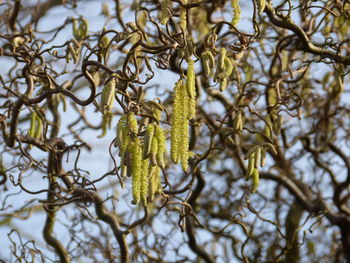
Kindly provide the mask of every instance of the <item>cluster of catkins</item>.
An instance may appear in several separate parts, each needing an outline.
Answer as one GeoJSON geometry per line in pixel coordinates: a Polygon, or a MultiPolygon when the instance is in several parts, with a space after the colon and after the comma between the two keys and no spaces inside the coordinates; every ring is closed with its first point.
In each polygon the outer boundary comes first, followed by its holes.
{"type": "Polygon", "coordinates": [[[196,99],[195,79],[194,62],[191,58],[187,59],[188,65],[186,81],[181,78],[176,82],[174,91],[173,108],[172,120],[171,137],[171,158],[174,163],[181,163],[183,171],[187,171],[188,167],[188,160],[190,156],[189,147],[189,120],[193,119],[195,115],[196,99]]]}
{"type": "Polygon", "coordinates": [[[276,156],[277,152],[274,146],[270,143],[261,143],[263,144],[253,146],[246,154],[244,158],[246,160],[248,160],[248,165],[246,173],[246,179],[247,181],[252,178],[252,187],[251,191],[254,193],[257,189],[259,184],[259,172],[258,168],[259,166],[264,167],[266,158],[266,151],[268,150],[272,152],[276,156]]]}
{"type": "Polygon", "coordinates": [[[139,127],[135,116],[132,112],[124,115],[119,119],[117,126],[117,131],[115,141],[115,146],[119,148],[119,155],[121,159],[121,174],[123,178],[127,175],[132,177],[132,186],[133,204],[137,204],[141,201],[143,205],[147,205],[148,202],[153,200],[155,195],[162,192],[161,182],[160,178],[161,170],[165,166],[164,157],[166,146],[166,142],[165,135],[161,127],[157,124],[148,124],[143,138],[141,140],[138,136],[139,127]]]}
{"type": "MultiPolygon", "coordinates": [[[[234,68],[233,64],[230,59],[226,54],[226,50],[225,48],[221,48],[218,55],[218,58],[216,70],[214,76],[214,81],[220,83],[220,91],[224,91],[226,88],[228,79],[232,73],[232,72],[234,68]]],[[[202,53],[201,57],[204,73],[207,77],[210,77],[214,72],[215,65],[216,65],[214,57],[211,50],[207,49],[202,53]]]]}

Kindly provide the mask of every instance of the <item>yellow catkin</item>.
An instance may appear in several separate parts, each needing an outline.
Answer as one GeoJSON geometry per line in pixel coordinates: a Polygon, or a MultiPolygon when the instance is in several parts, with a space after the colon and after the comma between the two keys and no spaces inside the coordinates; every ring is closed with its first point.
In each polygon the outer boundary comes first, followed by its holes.
{"type": "Polygon", "coordinates": [[[189,148],[189,119],[188,121],[189,101],[190,99],[187,85],[181,80],[176,83],[175,88],[175,93],[173,105],[172,129],[171,132],[171,157],[174,163],[181,162],[182,168],[186,172],[188,168],[189,148]]]}
{"type": "Polygon", "coordinates": [[[264,0],[259,0],[258,3],[258,9],[259,11],[258,12],[260,16],[262,14],[264,10],[266,5],[266,1],[264,0]]]}
{"type": "Polygon", "coordinates": [[[257,189],[259,184],[259,172],[257,168],[254,168],[254,169],[252,173],[252,193],[256,192],[257,189]]]}
{"type": "Polygon", "coordinates": [[[255,153],[254,153],[252,154],[251,154],[248,160],[248,165],[246,175],[246,180],[248,181],[250,178],[254,170],[255,158],[255,153]]]}
{"type": "Polygon", "coordinates": [[[223,78],[225,79],[220,80],[220,91],[224,91],[226,89],[227,85],[227,78],[223,78]]]}
{"type": "Polygon", "coordinates": [[[218,62],[218,72],[220,72],[224,71],[225,66],[225,62],[226,54],[227,52],[225,48],[221,48],[219,53],[218,62]]]}
{"type": "Polygon", "coordinates": [[[148,191],[149,201],[153,201],[155,194],[157,190],[157,183],[156,172],[156,166],[152,166],[150,165],[148,170],[149,176],[148,191]]]}
{"type": "Polygon", "coordinates": [[[159,19],[161,24],[166,24],[168,21],[170,17],[172,12],[171,9],[171,1],[169,0],[162,0],[161,7],[161,9],[159,13],[159,19]]]}
{"type": "Polygon", "coordinates": [[[206,53],[207,52],[203,52],[201,56],[202,64],[202,65],[204,72],[205,76],[208,77],[211,75],[212,71],[212,69],[209,63],[208,57],[206,53]]]}
{"type": "Polygon", "coordinates": [[[142,151],[140,142],[139,138],[135,137],[137,138],[133,138],[131,145],[131,165],[132,185],[132,191],[133,199],[132,203],[135,204],[139,203],[141,196],[141,184],[142,164],[142,151]]]}
{"type": "Polygon", "coordinates": [[[72,25],[73,27],[73,35],[76,40],[79,41],[86,37],[88,34],[88,22],[87,20],[83,18],[79,19],[79,23],[78,25],[78,20],[74,18],[73,21],[72,25]]]}
{"type": "Polygon", "coordinates": [[[231,5],[233,9],[233,18],[231,23],[234,27],[235,26],[239,23],[241,16],[241,10],[239,4],[239,0],[231,0],[231,5]]]}
{"type": "Polygon", "coordinates": [[[80,32],[78,23],[76,19],[73,19],[72,27],[73,31],[73,36],[74,36],[76,40],[80,41],[82,37],[80,32]]]}
{"type": "Polygon", "coordinates": [[[104,114],[108,112],[113,108],[114,102],[115,91],[116,81],[114,77],[107,82],[102,91],[101,98],[100,111],[104,114]]]}
{"type": "Polygon", "coordinates": [[[161,178],[161,171],[160,167],[157,166],[155,172],[155,179],[156,193],[158,194],[162,193],[161,178]]]}
{"type": "Polygon", "coordinates": [[[156,166],[157,164],[157,156],[156,158],[158,151],[158,138],[155,136],[154,135],[151,143],[150,156],[150,161],[152,166],[156,166]]]}
{"type": "Polygon", "coordinates": [[[226,56],[224,60],[225,67],[224,71],[225,75],[225,78],[231,77],[229,76],[232,74],[233,68],[233,64],[230,59],[226,56]]]}
{"type": "Polygon", "coordinates": [[[182,123],[181,138],[181,149],[180,153],[181,163],[183,171],[187,171],[188,169],[189,148],[189,121],[185,118],[184,118],[182,123]]]}
{"type": "Polygon", "coordinates": [[[180,21],[180,27],[184,32],[186,31],[187,23],[187,10],[185,8],[181,7],[180,7],[179,11],[180,21]]]}
{"type": "Polygon", "coordinates": [[[152,124],[148,124],[146,130],[144,137],[143,153],[143,157],[144,159],[148,158],[151,149],[151,145],[154,134],[154,125],[152,124]]]}
{"type": "Polygon", "coordinates": [[[101,127],[102,129],[102,133],[97,137],[100,138],[104,137],[107,133],[107,128],[110,128],[110,124],[112,120],[113,116],[114,115],[110,112],[105,112],[107,113],[103,114],[102,119],[102,123],[101,127]]]}
{"type": "Polygon", "coordinates": [[[165,167],[165,163],[164,156],[166,148],[166,140],[165,135],[161,127],[160,126],[156,126],[155,129],[155,135],[157,139],[158,143],[158,147],[156,156],[157,164],[159,167],[163,169],[165,167]]]}
{"type": "Polygon", "coordinates": [[[122,164],[120,168],[121,170],[120,174],[122,178],[126,177],[127,175],[127,166],[123,164],[122,164]]]}
{"type": "Polygon", "coordinates": [[[179,79],[176,83],[175,85],[173,99],[173,112],[172,117],[171,138],[171,158],[174,163],[178,163],[179,161],[179,145],[181,133],[181,116],[183,115],[183,111],[181,103],[182,101],[182,94],[183,80],[179,79]]]}
{"type": "Polygon", "coordinates": [[[261,158],[261,148],[263,147],[258,147],[255,152],[254,155],[254,167],[257,168],[258,168],[259,164],[260,166],[261,158]]]}
{"type": "Polygon", "coordinates": [[[201,58],[204,72],[207,77],[209,77],[213,72],[213,70],[215,66],[215,60],[213,55],[210,50],[207,50],[202,53],[201,58]]]}
{"type": "Polygon", "coordinates": [[[34,137],[35,133],[36,125],[37,118],[38,118],[36,113],[37,112],[33,111],[30,116],[30,127],[28,131],[27,135],[31,137],[34,137]]]}
{"type": "Polygon", "coordinates": [[[227,85],[228,79],[232,73],[233,69],[233,65],[230,59],[225,55],[224,55],[218,59],[223,59],[224,63],[224,65],[222,69],[220,69],[216,75],[216,79],[219,80],[220,84],[220,91],[224,91],[226,89],[227,85]]]}
{"type": "Polygon", "coordinates": [[[121,161],[122,177],[129,176],[127,177],[131,177],[132,175],[132,155],[131,155],[133,143],[129,143],[125,151],[121,157],[121,161]]]}
{"type": "Polygon", "coordinates": [[[138,125],[135,115],[133,113],[129,113],[128,116],[128,126],[131,134],[132,133],[133,135],[137,135],[138,131],[139,127],[138,129],[138,125]]]}
{"type": "Polygon", "coordinates": [[[194,62],[192,59],[188,59],[188,67],[186,84],[187,92],[189,97],[188,100],[188,113],[187,117],[189,120],[194,118],[195,117],[196,103],[196,96],[195,79],[194,62]]]}
{"type": "Polygon", "coordinates": [[[149,188],[148,184],[149,178],[148,180],[149,164],[149,159],[145,159],[143,160],[142,161],[142,167],[141,176],[140,197],[142,204],[146,206],[147,205],[148,189],[149,188]]]}
{"type": "Polygon", "coordinates": [[[263,167],[264,167],[266,159],[266,149],[263,147],[261,147],[261,155],[260,166],[263,167]]]}
{"type": "Polygon", "coordinates": [[[125,151],[129,142],[129,133],[128,129],[127,122],[128,115],[126,114],[122,116],[121,116],[117,124],[116,132],[116,136],[114,146],[120,148],[120,156],[122,156],[122,155],[125,151]]]}
{"type": "Polygon", "coordinates": [[[83,38],[84,38],[88,35],[88,31],[89,25],[87,20],[83,18],[82,17],[81,22],[79,26],[79,30],[82,37],[83,38]]]}
{"type": "Polygon", "coordinates": [[[189,111],[188,107],[190,98],[188,96],[187,89],[183,83],[182,87],[181,98],[181,103],[179,104],[183,105],[182,109],[183,109],[182,117],[180,119],[179,131],[180,131],[179,152],[179,156],[180,158],[183,171],[187,171],[188,167],[188,163],[189,141],[189,128],[188,111],[189,111]]]}
{"type": "Polygon", "coordinates": [[[243,124],[242,121],[243,121],[242,118],[242,112],[240,111],[239,110],[236,114],[233,125],[234,132],[241,133],[242,131],[243,126],[241,125],[243,124]]]}
{"type": "Polygon", "coordinates": [[[36,118],[36,122],[34,136],[32,137],[39,139],[41,139],[43,131],[43,123],[41,118],[37,115],[36,118]]]}

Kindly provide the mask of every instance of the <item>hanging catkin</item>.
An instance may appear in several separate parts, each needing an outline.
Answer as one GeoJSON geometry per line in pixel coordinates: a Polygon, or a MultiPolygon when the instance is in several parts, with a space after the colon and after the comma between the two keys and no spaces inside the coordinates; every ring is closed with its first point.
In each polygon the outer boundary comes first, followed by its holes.
{"type": "Polygon", "coordinates": [[[189,131],[188,133],[189,125],[188,117],[189,107],[189,101],[190,99],[187,85],[181,79],[175,84],[175,89],[173,107],[172,127],[171,134],[171,157],[174,163],[181,162],[182,167],[184,171],[187,171],[188,167],[189,136],[189,131]]]}
{"type": "Polygon", "coordinates": [[[173,112],[172,117],[171,138],[171,158],[173,162],[177,164],[179,161],[180,156],[179,155],[179,146],[181,134],[181,121],[184,108],[185,105],[182,105],[182,100],[183,81],[184,80],[180,79],[175,84],[173,100],[173,112]]]}
{"type": "Polygon", "coordinates": [[[192,59],[188,59],[188,67],[186,83],[187,94],[189,98],[188,99],[188,113],[187,117],[189,121],[195,117],[196,102],[196,98],[195,79],[194,62],[192,59]]]}
{"type": "Polygon", "coordinates": [[[234,26],[236,26],[240,20],[241,16],[241,10],[239,4],[239,0],[231,0],[231,5],[233,9],[233,18],[231,24],[234,26]]]}
{"type": "Polygon", "coordinates": [[[141,184],[142,164],[142,150],[140,142],[140,139],[136,137],[132,139],[130,147],[131,159],[131,164],[132,182],[132,186],[133,204],[138,204],[140,200],[141,194],[141,184]]]}

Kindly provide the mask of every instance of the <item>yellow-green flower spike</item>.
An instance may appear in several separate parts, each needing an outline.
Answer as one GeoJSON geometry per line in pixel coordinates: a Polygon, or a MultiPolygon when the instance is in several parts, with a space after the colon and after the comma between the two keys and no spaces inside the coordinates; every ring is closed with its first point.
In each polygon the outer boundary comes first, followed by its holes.
{"type": "Polygon", "coordinates": [[[266,5],[266,1],[264,0],[259,0],[258,3],[258,9],[259,11],[258,12],[260,16],[262,14],[264,10],[266,5]]]}
{"type": "Polygon", "coordinates": [[[123,178],[127,176],[127,166],[123,164],[121,166],[121,177],[123,178]]]}
{"type": "Polygon", "coordinates": [[[139,127],[138,129],[138,125],[135,115],[133,113],[129,113],[128,116],[128,126],[130,131],[133,135],[137,135],[138,131],[139,127]]]}
{"type": "Polygon", "coordinates": [[[126,166],[127,169],[125,170],[127,171],[126,174],[129,178],[130,177],[132,176],[132,156],[131,151],[132,153],[132,148],[133,144],[131,143],[129,144],[128,144],[127,148],[121,157],[122,163],[122,164],[126,166]]]}
{"type": "Polygon", "coordinates": [[[186,31],[187,23],[187,10],[185,8],[181,7],[180,7],[179,11],[180,21],[180,27],[184,32],[186,31]]]}
{"type": "Polygon", "coordinates": [[[149,178],[148,180],[149,164],[149,159],[144,159],[143,161],[142,159],[142,163],[141,180],[141,187],[140,192],[141,190],[140,198],[143,205],[145,206],[147,205],[148,189],[148,184],[149,178]]]}
{"type": "Polygon", "coordinates": [[[163,169],[165,166],[164,156],[166,148],[166,140],[165,135],[163,131],[160,126],[156,126],[155,129],[155,135],[157,139],[158,143],[158,147],[156,156],[157,164],[159,167],[163,169]]]}
{"type": "Polygon", "coordinates": [[[218,62],[218,71],[220,72],[224,71],[225,66],[226,50],[225,48],[221,48],[219,53],[218,62]]]}
{"type": "Polygon", "coordinates": [[[246,180],[248,181],[250,178],[252,174],[254,169],[255,159],[255,153],[251,154],[248,160],[248,165],[246,173],[246,180]]]}
{"type": "Polygon", "coordinates": [[[149,201],[153,201],[154,197],[158,187],[157,182],[156,172],[157,166],[152,166],[150,165],[148,170],[149,176],[149,182],[148,186],[149,190],[148,196],[149,194],[149,201]]]}
{"type": "Polygon", "coordinates": [[[213,72],[213,70],[215,66],[215,60],[213,55],[210,50],[207,50],[202,53],[201,58],[203,66],[203,69],[206,76],[209,77],[213,72]]]}
{"type": "Polygon", "coordinates": [[[263,147],[261,147],[261,155],[260,166],[263,167],[264,167],[266,159],[266,149],[263,147]]]}
{"type": "Polygon", "coordinates": [[[231,23],[234,27],[235,26],[239,23],[241,16],[241,10],[239,4],[239,0],[231,0],[231,5],[233,9],[233,18],[231,23]]]}
{"type": "Polygon", "coordinates": [[[215,59],[211,51],[209,50],[207,50],[206,53],[207,56],[210,63],[209,63],[212,68],[216,67],[215,66],[215,59]]]}
{"type": "Polygon", "coordinates": [[[82,17],[81,22],[79,26],[79,30],[83,39],[84,38],[88,35],[88,26],[89,28],[88,21],[86,19],[83,18],[82,17]]]}
{"type": "Polygon", "coordinates": [[[76,40],[80,41],[82,37],[80,33],[78,23],[76,19],[73,19],[72,27],[73,31],[73,35],[76,40]]]}
{"type": "Polygon", "coordinates": [[[187,75],[186,86],[188,98],[188,113],[187,117],[189,120],[194,118],[195,117],[196,103],[196,96],[195,79],[194,62],[193,60],[189,58],[188,61],[188,66],[187,75]]]}
{"type": "Polygon", "coordinates": [[[224,60],[225,68],[224,67],[225,78],[228,78],[232,73],[233,69],[233,65],[230,59],[226,56],[224,60]]]}
{"type": "Polygon", "coordinates": [[[202,63],[203,68],[205,76],[209,77],[211,75],[212,69],[209,63],[209,61],[206,54],[204,53],[206,52],[203,52],[201,57],[202,63]]]}
{"type": "Polygon", "coordinates": [[[189,101],[190,99],[188,89],[186,83],[185,85],[181,79],[175,84],[175,96],[173,106],[172,128],[171,133],[171,157],[174,163],[181,162],[183,171],[187,171],[188,167],[188,162],[189,154],[188,156],[189,146],[189,130],[188,132],[189,124],[188,116],[189,108],[189,101]]]}
{"type": "Polygon", "coordinates": [[[183,81],[184,80],[180,79],[176,82],[175,86],[173,98],[173,112],[172,117],[171,138],[171,158],[174,163],[178,163],[180,158],[179,153],[179,146],[181,134],[181,121],[183,113],[182,97],[185,94],[182,94],[183,86],[183,81]]]}
{"type": "Polygon", "coordinates": [[[161,7],[161,9],[159,13],[159,19],[161,24],[166,24],[168,21],[170,17],[172,12],[171,7],[171,1],[169,0],[162,0],[161,7]]]}
{"type": "Polygon", "coordinates": [[[107,82],[102,91],[101,98],[100,111],[104,114],[109,111],[113,108],[114,102],[115,91],[116,81],[114,77],[107,82]]]}
{"type": "Polygon", "coordinates": [[[181,139],[180,146],[181,144],[180,154],[182,169],[186,172],[188,168],[189,148],[189,121],[185,118],[183,118],[183,121],[181,127],[181,139]]]}
{"type": "Polygon", "coordinates": [[[278,135],[279,137],[283,124],[283,117],[280,115],[279,114],[277,120],[274,120],[273,125],[273,131],[277,137],[278,135]]]}
{"type": "Polygon", "coordinates": [[[259,184],[259,172],[257,168],[254,168],[254,169],[252,173],[252,193],[256,192],[257,189],[259,184]]]}
{"type": "Polygon", "coordinates": [[[37,115],[35,111],[33,111],[32,113],[31,111],[30,120],[30,127],[28,131],[27,135],[31,137],[34,137],[36,127],[37,115]]]}
{"type": "Polygon", "coordinates": [[[163,192],[161,184],[161,171],[160,167],[157,166],[155,172],[155,178],[156,192],[154,193],[159,194],[163,192]]]}
{"type": "Polygon", "coordinates": [[[36,122],[34,136],[32,137],[39,139],[42,137],[43,129],[43,123],[41,118],[37,115],[36,116],[36,122]]]}
{"type": "Polygon", "coordinates": [[[153,124],[149,124],[148,126],[147,124],[146,131],[144,136],[143,153],[143,157],[144,159],[148,158],[151,149],[151,145],[154,134],[154,126],[153,124]]]}
{"type": "Polygon", "coordinates": [[[151,143],[150,156],[150,161],[152,166],[156,166],[157,164],[157,158],[156,158],[158,151],[158,138],[155,136],[154,135],[151,143]]]}
{"type": "Polygon", "coordinates": [[[79,19],[79,26],[77,19],[74,18],[73,21],[72,25],[73,31],[73,35],[76,40],[79,41],[86,37],[88,34],[88,22],[86,19],[82,18],[79,19]]]}
{"type": "Polygon", "coordinates": [[[233,125],[234,132],[241,133],[243,129],[243,125],[242,112],[240,111],[239,110],[236,114],[233,125]]]}
{"type": "MultiPolygon", "coordinates": [[[[182,121],[180,127],[181,128],[181,132],[180,143],[179,142],[180,148],[180,155],[181,163],[183,171],[187,171],[188,165],[188,160],[189,140],[189,122],[187,118],[183,116],[182,121]]],[[[190,98],[183,97],[184,102],[186,103],[186,98],[188,102],[188,99],[190,98]]]]}
{"type": "Polygon", "coordinates": [[[123,178],[127,176],[131,176],[131,167],[130,158],[130,154],[130,153],[125,150],[122,155],[121,152],[119,152],[121,164],[120,166],[121,172],[121,177],[123,178]]]}
{"type": "Polygon", "coordinates": [[[233,65],[230,59],[226,56],[224,58],[224,67],[221,72],[218,72],[216,76],[216,77],[220,82],[220,91],[224,91],[226,89],[229,76],[232,74],[233,69],[233,65]]]}
{"type": "Polygon", "coordinates": [[[157,119],[159,121],[160,120],[162,111],[155,107],[153,107],[154,111],[153,109],[153,117],[157,119]]]}
{"type": "MultiPolygon", "coordinates": [[[[180,129],[181,132],[179,145],[179,151],[181,163],[183,171],[187,172],[188,166],[188,162],[189,142],[189,122],[188,118],[184,117],[181,120],[180,129]]],[[[183,103],[184,105],[188,105],[188,100],[190,100],[191,99],[186,96],[182,96],[183,103]]],[[[183,88],[183,94],[187,94],[185,88],[183,88]]],[[[185,113],[186,115],[186,110],[185,113]]]]}
{"type": "Polygon", "coordinates": [[[195,97],[195,87],[194,89],[195,83],[195,77],[194,64],[194,60],[190,58],[186,61],[188,61],[188,65],[187,76],[186,82],[187,94],[190,98],[195,97]]]}
{"type": "Polygon", "coordinates": [[[131,154],[131,163],[132,183],[132,191],[133,199],[132,203],[134,204],[138,204],[140,200],[141,196],[141,184],[142,164],[142,150],[139,138],[138,139],[137,137],[132,139],[130,152],[131,154]]]}
{"type": "Polygon", "coordinates": [[[227,78],[225,78],[221,80],[220,83],[220,91],[224,91],[226,89],[227,85],[227,78]]]}
{"type": "Polygon", "coordinates": [[[121,117],[118,122],[116,132],[115,144],[114,142],[115,147],[119,147],[120,149],[119,155],[122,156],[126,150],[130,140],[128,124],[128,115],[126,114],[122,116],[121,117]]]}
{"type": "Polygon", "coordinates": [[[101,135],[98,136],[98,138],[101,138],[105,136],[107,132],[107,128],[109,127],[112,120],[113,115],[111,114],[113,113],[107,112],[104,115],[103,113],[102,122],[102,126],[101,124],[102,131],[101,135]]]}
{"type": "Polygon", "coordinates": [[[254,168],[258,168],[259,164],[260,166],[261,158],[261,148],[263,147],[258,147],[255,152],[254,157],[254,168]]]}

